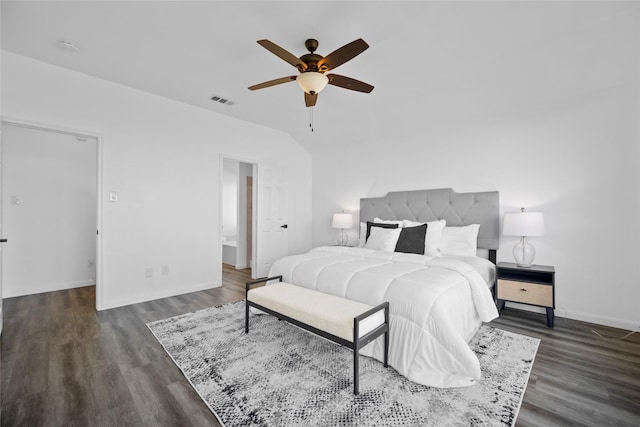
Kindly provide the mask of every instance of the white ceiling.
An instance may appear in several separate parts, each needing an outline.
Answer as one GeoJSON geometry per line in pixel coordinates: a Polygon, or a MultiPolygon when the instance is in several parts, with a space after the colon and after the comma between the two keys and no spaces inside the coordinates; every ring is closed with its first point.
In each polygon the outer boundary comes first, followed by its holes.
{"type": "Polygon", "coordinates": [[[286,2],[156,1],[66,2],[2,1],[2,49],[286,132],[311,152],[349,144],[358,144],[371,138],[392,140],[398,127],[447,131],[463,123],[480,122],[489,125],[500,117],[524,114],[530,109],[545,108],[545,104],[597,85],[584,68],[594,66],[579,57],[584,34],[593,30],[593,40],[598,40],[597,28],[602,27],[596,12],[582,19],[580,9],[596,7],[571,4],[484,2],[286,2]],[[298,86],[293,82],[257,91],[246,89],[252,84],[297,73],[296,69],[255,43],[264,37],[299,56],[305,53],[304,40],[313,37],[321,42],[317,52],[324,55],[361,36],[372,47],[335,71],[375,85],[371,95],[329,86],[321,93],[314,111],[315,132],[309,130],[309,114],[298,86]],[[69,40],[81,49],[76,54],[65,51],[58,46],[60,40],[69,40]],[[230,107],[209,101],[214,93],[236,103],[230,107]],[[575,51],[576,60],[566,60],[575,51]]]}

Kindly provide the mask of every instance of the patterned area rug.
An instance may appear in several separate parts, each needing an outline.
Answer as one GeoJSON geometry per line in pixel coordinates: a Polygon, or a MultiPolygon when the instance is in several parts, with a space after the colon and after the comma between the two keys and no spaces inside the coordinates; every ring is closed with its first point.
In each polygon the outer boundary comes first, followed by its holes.
{"type": "Polygon", "coordinates": [[[360,395],[354,396],[352,392],[352,354],[350,350],[309,333],[269,315],[251,314],[251,329],[248,335],[244,333],[244,302],[237,302],[147,324],[149,328],[224,426],[405,426],[514,425],[540,340],[482,325],[470,344],[481,362],[482,379],[471,387],[443,389],[422,386],[407,380],[391,368],[385,369],[380,362],[364,356],[360,358],[360,395]]]}

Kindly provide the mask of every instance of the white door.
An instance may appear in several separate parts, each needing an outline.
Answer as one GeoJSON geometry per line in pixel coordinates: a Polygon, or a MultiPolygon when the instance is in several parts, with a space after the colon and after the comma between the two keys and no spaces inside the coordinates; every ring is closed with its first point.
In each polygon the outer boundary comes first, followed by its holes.
{"type": "Polygon", "coordinates": [[[282,257],[288,255],[288,236],[287,211],[286,172],[284,168],[271,165],[258,164],[257,192],[258,202],[256,209],[257,219],[257,241],[255,269],[251,270],[254,278],[267,276],[273,262],[282,257]]]}

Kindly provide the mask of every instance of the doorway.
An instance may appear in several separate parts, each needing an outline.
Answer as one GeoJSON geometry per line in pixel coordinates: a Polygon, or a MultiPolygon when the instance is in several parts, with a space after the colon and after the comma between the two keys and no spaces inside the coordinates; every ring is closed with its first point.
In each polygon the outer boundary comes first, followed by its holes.
{"type": "Polygon", "coordinates": [[[92,285],[96,285],[96,308],[99,308],[99,267],[100,257],[97,233],[99,213],[98,189],[99,185],[99,136],[17,122],[2,121],[3,146],[2,159],[2,221],[4,237],[10,241],[3,248],[2,295],[6,298],[92,285]]]}
{"type": "Polygon", "coordinates": [[[221,237],[222,263],[229,265],[236,269],[245,269],[253,267],[254,240],[254,212],[253,208],[255,198],[253,182],[255,164],[246,162],[236,159],[224,157],[222,164],[222,218],[221,237]]]}

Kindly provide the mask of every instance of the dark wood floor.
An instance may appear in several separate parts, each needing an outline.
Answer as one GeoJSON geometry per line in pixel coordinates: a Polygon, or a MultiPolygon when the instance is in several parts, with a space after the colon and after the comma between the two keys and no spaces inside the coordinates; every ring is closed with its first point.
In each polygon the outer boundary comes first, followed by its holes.
{"type": "MultiPolygon", "coordinates": [[[[68,425],[87,426],[190,426],[217,426],[217,421],[146,327],[145,323],[208,307],[239,300],[244,297],[243,285],[248,279],[247,272],[225,267],[223,271],[223,286],[215,289],[99,312],[95,312],[95,288],[90,287],[8,299],[4,299],[4,328],[1,340],[1,425],[50,426],[68,425]]],[[[586,425],[591,426],[640,426],[640,333],[623,340],[616,339],[626,332],[556,317],[555,329],[547,329],[544,314],[535,314],[507,308],[492,326],[540,338],[541,342],[517,422],[518,426],[586,425]],[[599,338],[593,329],[606,338],[599,338]]]]}

